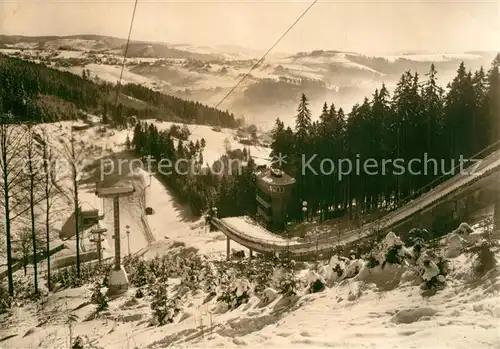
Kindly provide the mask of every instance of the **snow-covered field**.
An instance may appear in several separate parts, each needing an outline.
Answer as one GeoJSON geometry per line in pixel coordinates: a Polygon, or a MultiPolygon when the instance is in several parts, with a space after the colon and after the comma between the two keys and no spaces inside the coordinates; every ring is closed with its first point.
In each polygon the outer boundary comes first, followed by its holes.
{"type": "MultiPolygon", "coordinates": [[[[120,80],[121,66],[95,64],[89,64],[84,67],[89,70],[92,76],[98,76],[102,80],[112,83],[116,83],[120,80]]],[[[128,69],[124,69],[122,79],[123,83],[128,83],[141,84],[150,87],[157,81],[131,72],[128,69]]],[[[66,70],[73,73],[77,75],[81,75],[82,71],[82,67],[72,67],[70,68],[61,68],[61,70],[66,70]]]]}
{"type": "MultiPolygon", "coordinates": [[[[191,132],[190,140],[194,142],[205,139],[207,145],[203,153],[204,162],[211,164],[216,161],[226,152],[226,143],[231,150],[247,148],[257,164],[269,164],[271,160],[270,155],[271,149],[260,146],[252,146],[240,144],[238,140],[235,139],[236,133],[234,130],[222,128],[220,132],[213,131],[210,126],[198,125],[187,125],[187,126],[191,132]]],[[[175,123],[167,122],[155,122],[155,124],[159,130],[168,130],[175,123]]]]}
{"type": "Polygon", "coordinates": [[[336,64],[341,66],[365,70],[381,75],[384,75],[366,66],[356,63],[352,62],[346,57],[346,53],[339,52],[335,53],[326,54],[315,56],[302,56],[304,57],[296,56],[283,58],[276,60],[276,63],[281,64],[288,68],[300,70],[296,68],[302,66],[302,70],[303,69],[307,71],[316,66],[324,68],[325,64],[336,64]]]}
{"type": "MultiPolygon", "coordinates": [[[[434,296],[422,296],[417,273],[418,265],[403,267],[395,265],[370,269],[362,264],[359,272],[350,273],[355,262],[347,265],[336,257],[315,272],[309,264],[297,274],[299,289],[297,296],[282,296],[270,286],[257,295],[252,292],[253,286],[239,279],[233,279],[231,285],[237,288],[236,294],[247,294],[246,302],[234,309],[229,309],[224,301],[209,297],[200,286],[213,280],[201,277],[199,287],[190,288],[182,283],[183,277],[168,279],[168,296],[179,300],[173,322],[158,327],[149,307],[150,296],[135,298],[137,288],[132,288],[124,295],[108,302],[109,308],[94,316],[95,305],[87,303],[92,292],[88,286],[60,291],[48,297],[42,306],[14,307],[10,318],[5,318],[0,334],[2,348],[67,348],[69,339],[79,337],[91,348],[213,348],[220,347],[269,348],[395,348],[441,349],[498,348],[500,344],[500,307],[499,303],[500,275],[498,269],[478,279],[471,275],[473,259],[462,253],[449,259],[449,270],[445,287],[434,296]],[[306,290],[313,280],[321,280],[328,286],[317,294],[306,290]],[[342,278],[335,274],[334,266],[339,266],[344,272],[342,278]],[[68,320],[69,313],[75,317],[70,327],[68,320]]],[[[271,284],[282,274],[278,271],[271,278],[271,284]]],[[[389,247],[389,234],[386,240],[385,253],[389,247]]]]}
{"type": "MultiPolygon", "coordinates": [[[[141,171],[145,178],[145,182],[149,184],[150,179],[150,186],[146,188],[146,206],[153,208],[154,214],[147,217],[151,229],[156,238],[156,242],[147,248],[147,255],[152,256],[163,251],[167,245],[173,241],[182,243],[197,249],[203,254],[217,254],[225,252],[225,235],[219,232],[209,232],[204,220],[192,216],[188,208],[183,206],[177,202],[170,191],[154,176],[150,177],[146,171],[141,171]]],[[[232,247],[239,250],[244,248],[236,244],[232,247]]]]}

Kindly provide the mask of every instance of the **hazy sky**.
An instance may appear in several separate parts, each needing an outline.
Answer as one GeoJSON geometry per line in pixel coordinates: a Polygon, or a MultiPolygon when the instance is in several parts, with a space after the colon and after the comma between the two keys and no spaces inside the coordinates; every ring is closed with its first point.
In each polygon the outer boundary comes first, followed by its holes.
{"type": "MultiPolygon", "coordinates": [[[[283,40],[275,51],[306,51],[314,49],[335,49],[368,52],[386,52],[418,50],[455,52],[469,50],[500,50],[500,0],[494,1],[335,1],[320,0],[283,40]]],[[[266,1],[262,0],[244,1],[193,1],[139,0],[131,39],[202,45],[236,45],[267,50],[312,1],[266,1]]],[[[98,0],[72,0],[56,1],[2,0],[0,7],[0,34],[39,35],[101,34],[127,38],[134,1],[98,0]]]]}

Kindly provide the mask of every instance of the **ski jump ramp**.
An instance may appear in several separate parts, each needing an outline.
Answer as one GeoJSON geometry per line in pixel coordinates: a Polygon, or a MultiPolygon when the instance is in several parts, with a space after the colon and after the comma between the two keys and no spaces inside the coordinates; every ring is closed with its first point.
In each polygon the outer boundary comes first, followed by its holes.
{"type": "Polygon", "coordinates": [[[483,189],[492,190],[500,190],[500,150],[484,158],[473,174],[459,174],[446,181],[395,211],[389,213],[380,219],[366,224],[357,229],[345,231],[335,236],[312,242],[300,242],[283,238],[270,232],[259,226],[246,217],[212,218],[212,223],[230,239],[256,252],[265,253],[277,253],[287,250],[296,257],[305,257],[326,253],[328,255],[334,247],[340,244],[350,244],[370,236],[382,230],[394,229],[403,224],[413,217],[427,212],[441,204],[453,201],[483,189]]]}
{"type": "MultiPolygon", "coordinates": [[[[120,233],[122,254],[127,255],[130,247],[130,253],[132,254],[148,246],[156,241],[155,237],[148,223],[147,217],[145,213],[146,209],[145,198],[145,190],[146,186],[143,176],[139,174],[129,174],[128,176],[117,179],[115,183],[122,185],[126,184],[134,186],[135,190],[133,194],[129,196],[119,198],[120,233]],[[126,235],[127,225],[130,235],[126,235]]],[[[104,218],[100,225],[107,229],[106,237],[107,243],[106,250],[114,253],[113,233],[114,231],[113,205],[113,199],[109,198],[103,198],[103,208],[104,218]]]]}

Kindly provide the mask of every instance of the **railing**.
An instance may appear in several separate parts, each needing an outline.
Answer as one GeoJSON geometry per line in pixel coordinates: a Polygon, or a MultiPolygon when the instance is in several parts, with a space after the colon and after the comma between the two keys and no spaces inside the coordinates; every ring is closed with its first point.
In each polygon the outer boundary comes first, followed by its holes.
{"type": "Polygon", "coordinates": [[[151,228],[150,227],[146,215],[145,217],[146,206],[145,201],[146,203],[145,196],[145,191],[146,187],[144,187],[141,193],[140,200],[139,200],[141,207],[141,221],[144,227],[145,231],[147,235],[146,237],[149,244],[150,244],[156,241],[156,238],[152,232],[151,228]]]}
{"type": "Polygon", "coordinates": [[[467,177],[458,175],[440,184],[434,188],[426,192],[416,199],[409,202],[397,210],[392,212],[381,218],[367,224],[357,229],[342,231],[339,232],[338,236],[321,239],[312,242],[304,243],[298,243],[287,240],[274,240],[257,238],[243,232],[214,217],[214,223],[219,229],[224,230],[232,236],[235,241],[242,240],[256,245],[258,249],[269,252],[277,250],[281,250],[285,247],[293,253],[300,254],[327,250],[340,243],[350,243],[367,237],[383,229],[388,228],[404,221],[409,217],[433,205],[447,196],[460,190],[463,186],[472,184],[488,177],[499,169],[500,165],[500,151],[497,150],[482,160],[478,175],[467,175],[467,177]],[[313,251],[309,250],[314,247],[313,251]],[[433,196],[439,193],[436,197],[433,196]]]}
{"type": "Polygon", "coordinates": [[[146,239],[149,245],[155,242],[156,241],[155,237],[152,232],[146,218],[142,215],[141,216],[141,223],[143,226],[144,230],[146,234],[146,239]]]}
{"type": "Polygon", "coordinates": [[[149,225],[149,224],[145,215],[146,208],[145,201],[145,188],[141,188],[139,192],[139,196],[138,199],[141,212],[140,218],[141,224],[145,233],[145,237],[148,244],[153,244],[156,240],[156,239],[149,225]]]}

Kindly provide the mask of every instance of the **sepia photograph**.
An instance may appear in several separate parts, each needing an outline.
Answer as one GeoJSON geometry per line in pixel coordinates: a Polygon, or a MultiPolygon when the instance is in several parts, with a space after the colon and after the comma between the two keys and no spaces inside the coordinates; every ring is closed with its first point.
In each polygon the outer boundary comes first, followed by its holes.
{"type": "Polygon", "coordinates": [[[500,0],[82,0],[6,0],[0,3],[0,349],[136,349],[189,348],[308,349],[500,349],[500,0]]]}

